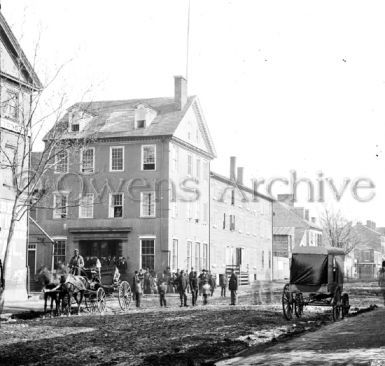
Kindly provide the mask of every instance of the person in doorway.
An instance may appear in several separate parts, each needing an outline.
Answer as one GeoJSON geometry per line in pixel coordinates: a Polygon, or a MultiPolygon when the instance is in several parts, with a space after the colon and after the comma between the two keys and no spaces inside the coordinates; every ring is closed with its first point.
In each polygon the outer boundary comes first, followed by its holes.
{"type": "Polygon", "coordinates": [[[81,271],[83,267],[84,269],[84,261],[83,257],[79,254],[79,250],[75,248],[73,257],[70,259],[69,266],[70,270],[73,275],[77,275],[77,276],[81,275],[81,271]]]}
{"type": "Polygon", "coordinates": [[[231,295],[231,301],[230,305],[236,305],[237,301],[238,280],[238,278],[236,274],[235,273],[234,269],[231,270],[231,275],[229,281],[229,288],[231,295]]]}

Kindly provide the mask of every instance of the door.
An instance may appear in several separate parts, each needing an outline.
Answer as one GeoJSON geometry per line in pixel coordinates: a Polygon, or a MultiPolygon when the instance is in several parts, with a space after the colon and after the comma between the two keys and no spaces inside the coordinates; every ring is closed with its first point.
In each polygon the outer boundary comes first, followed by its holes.
{"type": "Polygon", "coordinates": [[[30,275],[32,279],[36,273],[36,244],[29,244],[28,249],[28,261],[27,266],[28,264],[30,271],[30,275]]]}

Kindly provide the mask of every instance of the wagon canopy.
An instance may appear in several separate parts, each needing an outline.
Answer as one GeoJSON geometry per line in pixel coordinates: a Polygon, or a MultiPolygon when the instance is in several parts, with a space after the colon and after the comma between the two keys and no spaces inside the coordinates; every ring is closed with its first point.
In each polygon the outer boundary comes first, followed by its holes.
{"type": "Polygon", "coordinates": [[[328,255],[344,255],[343,250],[336,248],[314,247],[301,247],[293,249],[290,271],[290,283],[300,285],[312,285],[319,286],[328,283],[328,255]]]}

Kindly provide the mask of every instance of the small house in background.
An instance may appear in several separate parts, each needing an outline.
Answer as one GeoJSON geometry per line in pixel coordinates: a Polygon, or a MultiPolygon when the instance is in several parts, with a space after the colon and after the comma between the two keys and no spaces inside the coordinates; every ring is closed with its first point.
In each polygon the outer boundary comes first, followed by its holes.
{"type": "Polygon", "coordinates": [[[358,243],[354,250],[354,254],[356,261],[358,278],[364,280],[372,280],[377,278],[378,272],[381,267],[382,262],[385,258],[385,241],[384,228],[376,228],[376,223],[372,221],[368,220],[365,225],[361,223],[358,223],[353,227],[358,239],[358,243]]]}
{"type": "Polygon", "coordinates": [[[283,194],[277,196],[277,200],[273,205],[273,279],[276,280],[289,278],[289,264],[292,250],[294,247],[307,246],[322,246],[322,228],[316,223],[316,219],[309,216],[309,210],[302,207],[295,207],[293,195],[287,194],[283,194]]]}

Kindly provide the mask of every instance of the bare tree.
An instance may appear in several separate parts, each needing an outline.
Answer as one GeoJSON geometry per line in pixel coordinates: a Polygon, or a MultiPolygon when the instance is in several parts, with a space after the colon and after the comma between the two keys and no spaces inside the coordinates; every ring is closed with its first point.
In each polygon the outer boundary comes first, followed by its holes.
{"type": "Polygon", "coordinates": [[[321,218],[321,224],[323,228],[324,236],[327,245],[329,246],[343,249],[346,254],[350,253],[359,243],[359,239],[353,227],[352,222],[346,219],[339,211],[335,212],[326,208],[321,218]]]}
{"type": "MultiPolygon", "coordinates": [[[[86,147],[93,139],[92,135],[71,131],[70,127],[71,111],[67,111],[67,95],[63,92],[61,96],[57,98],[54,107],[48,105],[46,96],[48,91],[60,73],[63,67],[59,68],[51,80],[47,82],[44,89],[33,90],[24,82],[22,77],[25,72],[25,63],[19,63],[20,82],[13,81],[11,93],[2,80],[0,84],[1,108],[2,117],[8,118],[12,126],[13,132],[1,134],[0,147],[0,171],[4,181],[3,186],[9,190],[8,202],[11,202],[6,228],[8,229],[2,266],[3,270],[3,280],[0,286],[0,309],[4,299],[2,294],[7,285],[6,280],[9,269],[10,251],[17,223],[27,216],[29,211],[43,202],[45,197],[52,192],[50,185],[45,182],[49,172],[66,163],[71,153],[86,147]],[[44,138],[44,148],[39,155],[33,154],[34,149],[47,125],[53,126],[44,138]],[[34,156],[34,164],[31,168],[32,156],[34,156]]],[[[82,102],[82,109],[78,110],[77,118],[82,119],[81,113],[86,113],[86,105],[82,102]]],[[[54,207],[49,209],[60,209],[60,206],[54,207]]]]}

